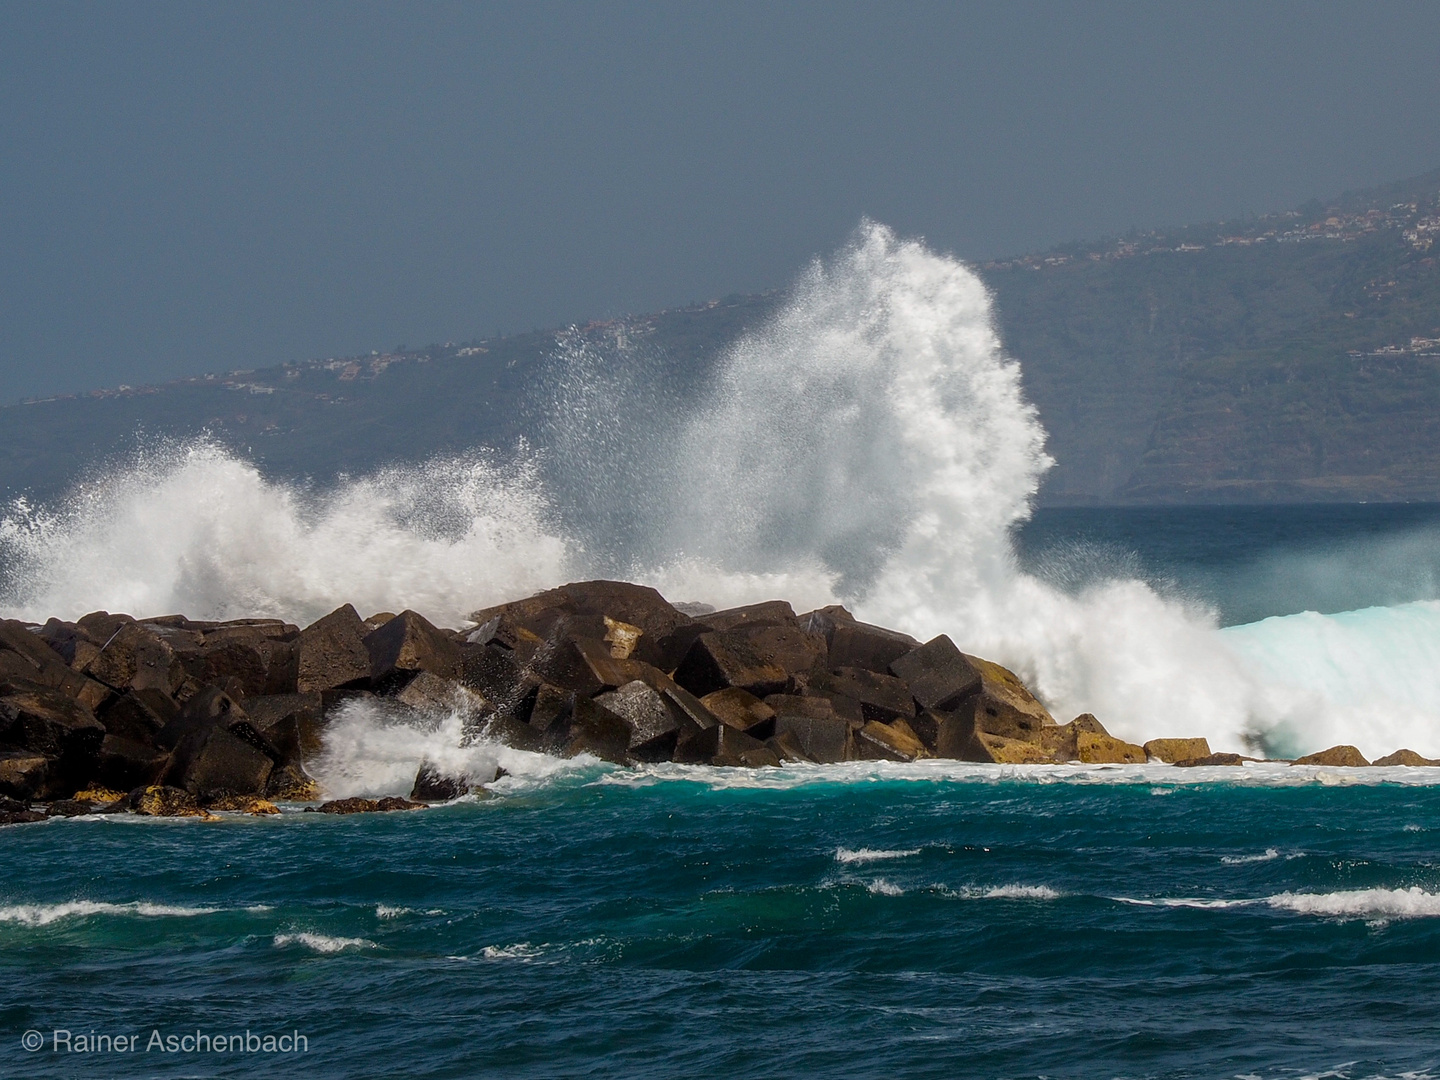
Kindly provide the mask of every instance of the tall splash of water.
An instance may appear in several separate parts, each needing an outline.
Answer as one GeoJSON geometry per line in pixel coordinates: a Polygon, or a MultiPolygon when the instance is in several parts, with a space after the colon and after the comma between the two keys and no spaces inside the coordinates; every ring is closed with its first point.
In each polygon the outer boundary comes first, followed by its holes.
{"type": "Polygon", "coordinates": [[[984,285],[966,266],[868,222],[836,258],[812,265],[770,325],[738,341],[686,429],[668,501],[672,559],[646,575],[663,590],[733,603],[779,593],[806,605],[843,600],[862,617],[927,637],[945,631],[966,649],[1015,667],[1063,719],[1092,710],[1121,735],[1205,732],[1222,745],[1239,745],[1255,726],[1253,685],[1215,631],[1213,613],[1164,598],[1138,580],[1111,580],[1073,596],[1017,569],[1009,531],[1024,519],[1049,459],[1036,412],[1023,398],[1019,366],[1003,354],[984,285]]]}
{"type": "Polygon", "coordinates": [[[949,623],[953,594],[1013,571],[1006,530],[1029,515],[1029,500],[1050,463],[1037,413],[1022,397],[1018,365],[1002,357],[984,285],[963,266],[867,222],[836,259],[813,264],[769,326],[735,344],[705,402],[686,426],[672,488],[671,547],[734,571],[792,571],[805,564],[824,566],[844,597],[868,596],[871,611],[889,616],[897,610],[927,626],[949,623]]]}

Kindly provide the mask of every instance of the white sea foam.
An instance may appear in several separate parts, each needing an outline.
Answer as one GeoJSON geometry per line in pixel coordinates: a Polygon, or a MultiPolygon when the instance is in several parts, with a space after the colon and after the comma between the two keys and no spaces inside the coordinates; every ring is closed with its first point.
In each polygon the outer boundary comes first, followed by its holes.
{"type": "Polygon", "coordinates": [[[1146,907],[1209,909],[1225,909],[1262,906],[1303,915],[1337,918],[1361,918],[1372,921],[1393,919],[1440,916],[1440,896],[1415,887],[1400,889],[1380,888],[1319,893],[1285,892],[1261,898],[1152,898],[1114,897],[1117,902],[1146,907]]]}
{"type": "Polygon", "coordinates": [[[1263,853],[1237,856],[1221,856],[1220,863],[1228,865],[1240,865],[1271,861],[1281,857],[1277,848],[1267,848],[1263,853]]]}
{"type": "Polygon", "coordinates": [[[293,932],[274,935],[273,944],[280,948],[294,945],[298,945],[323,954],[333,954],[349,949],[374,949],[379,947],[376,943],[364,938],[338,937],[309,932],[293,932]]]}
{"type": "Polygon", "coordinates": [[[539,958],[543,952],[541,948],[534,946],[527,942],[523,942],[503,947],[487,946],[481,950],[481,957],[488,960],[512,960],[526,962],[539,958]]]}
{"type": "Polygon", "coordinates": [[[382,904],[376,905],[376,912],[377,918],[386,919],[391,919],[400,917],[413,912],[412,908],[401,906],[393,906],[382,904]]]}
{"type": "Polygon", "coordinates": [[[1273,908],[1304,914],[1338,918],[1396,919],[1440,916],[1440,896],[1416,886],[1402,889],[1379,888],[1314,894],[1287,892],[1269,897],[1265,902],[1273,908]]]}
{"type": "Polygon", "coordinates": [[[327,728],[323,752],[308,767],[328,797],[409,795],[421,763],[427,760],[447,776],[464,777],[477,785],[491,782],[501,767],[509,774],[502,782],[506,791],[514,791],[530,783],[587,767],[592,759],[565,760],[517,750],[482,739],[468,741],[465,732],[466,717],[459,709],[423,714],[419,722],[412,717],[401,717],[369,698],[344,702],[327,728]]]}
{"type": "Polygon", "coordinates": [[[894,897],[904,895],[904,889],[883,878],[867,882],[865,887],[871,894],[894,897]]]}
{"type": "Polygon", "coordinates": [[[1054,900],[1060,898],[1064,894],[1048,886],[1041,885],[1037,886],[1016,884],[1009,884],[985,889],[980,895],[987,899],[1017,899],[1054,900]]]}
{"type": "Polygon", "coordinates": [[[957,889],[941,885],[934,886],[938,891],[946,895],[968,900],[987,899],[1016,900],[1039,900],[1050,901],[1064,897],[1064,893],[1049,886],[1012,883],[998,886],[968,886],[957,889]]]}
{"type": "MultiPolygon", "coordinates": [[[[1289,754],[1349,741],[1372,757],[1407,744],[1425,754],[1440,750],[1440,603],[1421,602],[1336,616],[1297,615],[1219,631],[1214,613],[1121,573],[1073,590],[1019,569],[1010,541],[1050,463],[1036,412],[1023,399],[1019,366],[1000,347],[984,283],[962,264],[868,222],[839,254],[808,269],[774,318],[732,345],[708,386],[689,403],[569,339],[561,344],[554,445],[505,463],[485,452],[350,479],[325,492],[266,480],[255,467],[209,443],[152,451],[83,483],[53,507],[15,506],[0,526],[9,580],[4,612],[21,618],[72,617],[98,607],[150,616],[180,610],[197,617],[269,614],[304,622],[348,600],[364,611],[408,607],[455,625],[472,609],[578,577],[618,570],[675,598],[725,605],[783,596],[800,608],[843,600],[860,616],[926,637],[948,631],[963,648],[1011,666],[1062,719],[1092,711],[1118,736],[1205,735],[1217,751],[1262,746],[1289,754]]],[[[329,762],[332,793],[400,791],[421,755],[372,731],[329,762]]],[[[425,755],[447,749],[429,738],[425,755]]]]}
{"type": "Polygon", "coordinates": [[[1226,909],[1253,906],[1265,902],[1257,899],[1225,899],[1203,898],[1138,898],[1119,896],[1112,898],[1117,902],[1137,906],[1170,908],[1211,909],[1226,909]]]}
{"type": "Polygon", "coordinates": [[[1272,762],[1250,763],[1242,767],[1222,766],[1178,769],[1161,763],[1120,766],[1071,763],[1062,765],[990,765],[946,759],[929,759],[912,762],[850,762],[827,765],[786,765],[780,768],[743,769],[667,763],[620,769],[592,761],[587,768],[572,773],[587,783],[639,788],[669,783],[696,784],[715,790],[791,790],[808,786],[884,782],[1064,785],[1165,784],[1169,790],[1182,791],[1191,787],[1221,783],[1239,787],[1295,787],[1338,784],[1353,786],[1387,785],[1425,787],[1440,785],[1440,769],[1347,768],[1337,769],[1272,762]]]}
{"type": "Polygon", "coordinates": [[[414,467],[388,469],[323,493],[265,480],[258,469],[209,441],[139,453],[123,465],[84,481],[56,506],[16,505],[0,524],[0,538],[10,577],[7,614],[24,619],[73,618],[98,608],[144,617],[179,611],[199,619],[267,615],[306,623],[349,601],[363,613],[411,607],[445,623],[456,624],[473,608],[534,591],[564,577],[565,545],[546,530],[547,506],[531,464],[502,467],[486,455],[436,460],[414,467]]]}
{"type": "Polygon", "coordinates": [[[853,864],[906,858],[920,853],[920,849],[893,850],[864,848],[858,849],[848,849],[842,847],[836,850],[835,857],[836,861],[842,864],[853,864]]]}
{"type": "Polygon", "coordinates": [[[220,910],[212,907],[195,907],[158,904],[146,902],[113,903],[84,900],[74,900],[48,904],[23,904],[0,906],[0,923],[9,922],[32,927],[45,926],[58,921],[96,916],[130,916],[150,918],[167,917],[191,917],[212,914],[220,910]]]}

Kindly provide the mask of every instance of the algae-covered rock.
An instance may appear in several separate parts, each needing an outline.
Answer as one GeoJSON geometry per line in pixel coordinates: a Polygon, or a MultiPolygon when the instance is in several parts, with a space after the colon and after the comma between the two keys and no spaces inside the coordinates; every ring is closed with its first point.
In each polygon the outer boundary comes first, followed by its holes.
{"type": "Polygon", "coordinates": [[[806,754],[802,745],[792,732],[786,732],[774,736],[766,740],[764,745],[774,753],[781,762],[814,764],[813,760],[806,754]]]}
{"type": "Polygon", "coordinates": [[[78,791],[74,794],[73,799],[77,801],[101,804],[113,803],[127,797],[126,793],[105,788],[98,788],[93,787],[78,791]]]}
{"type": "Polygon", "coordinates": [[[1078,739],[1080,734],[1094,734],[1108,736],[1108,732],[1093,714],[1083,713],[1066,724],[1049,726],[1040,729],[1038,743],[1048,757],[1058,763],[1080,761],[1078,739]]]}
{"type": "Polygon", "coordinates": [[[1370,764],[1356,747],[1349,745],[1338,745],[1319,752],[1294,759],[1292,765],[1314,765],[1338,767],[1364,767],[1370,764]]]}
{"type": "Polygon", "coordinates": [[[1152,739],[1143,744],[1144,751],[1151,758],[1171,764],[1184,760],[1208,757],[1212,754],[1207,739],[1202,738],[1172,738],[1152,739]]]}
{"type": "Polygon", "coordinates": [[[1124,741],[1104,733],[1083,731],[1077,734],[1077,752],[1080,762],[1090,764],[1144,764],[1147,760],[1146,750],[1142,746],[1124,741]]]}
{"type": "Polygon", "coordinates": [[[866,723],[854,736],[857,755],[861,760],[888,760],[907,763],[930,755],[918,737],[906,722],[902,719],[889,724],[873,721],[866,723]]]}
{"type": "Polygon", "coordinates": [[[293,762],[273,769],[266,783],[264,794],[266,799],[296,802],[316,801],[319,797],[319,788],[315,781],[305,773],[302,767],[293,762]]]}
{"type": "Polygon", "coordinates": [[[986,732],[977,730],[967,748],[963,759],[969,761],[1002,764],[1051,764],[1053,760],[1038,744],[1018,739],[1012,739],[986,732]]]}
{"type": "Polygon", "coordinates": [[[975,730],[1003,737],[1039,743],[1042,729],[1055,725],[1055,719],[1013,672],[996,663],[972,656],[966,656],[980,676],[980,688],[975,700],[975,730]]]}
{"type": "Polygon", "coordinates": [[[410,801],[399,797],[390,796],[377,800],[354,797],[325,802],[318,808],[318,812],[339,815],[425,809],[428,807],[423,803],[410,801]]]}
{"type": "Polygon", "coordinates": [[[131,798],[134,811],[139,815],[162,817],[192,817],[207,818],[212,816],[199,806],[195,796],[182,788],[156,785],[144,788],[132,793],[131,798]]]}
{"type": "Polygon", "coordinates": [[[1417,767],[1440,766],[1440,760],[1426,758],[1411,749],[1401,749],[1391,754],[1376,760],[1370,764],[1377,766],[1404,766],[1417,767]]]}
{"type": "Polygon", "coordinates": [[[1220,752],[1198,757],[1180,760],[1172,763],[1177,767],[1228,766],[1243,766],[1245,759],[1240,754],[1220,752]]]}

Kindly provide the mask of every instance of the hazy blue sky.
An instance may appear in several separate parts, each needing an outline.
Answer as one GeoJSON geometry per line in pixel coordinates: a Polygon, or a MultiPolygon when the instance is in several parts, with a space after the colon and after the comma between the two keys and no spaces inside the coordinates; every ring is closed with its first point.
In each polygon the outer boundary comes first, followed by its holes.
{"type": "Polygon", "coordinates": [[[0,399],[528,329],[777,286],[869,215],[969,258],[1018,252],[1121,230],[1271,210],[1440,167],[1440,4],[644,4],[6,3],[0,9],[0,399]]]}

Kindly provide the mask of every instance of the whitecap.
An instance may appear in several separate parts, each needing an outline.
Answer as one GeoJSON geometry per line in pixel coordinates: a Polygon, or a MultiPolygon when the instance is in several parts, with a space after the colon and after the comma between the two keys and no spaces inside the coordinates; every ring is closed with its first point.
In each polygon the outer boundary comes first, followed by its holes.
{"type": "Polygon", "coordinates": [[[866,890],[873,894],[893,897],[903,895],[905,890],[883,878],[866,883],[866,890]]]}
{"type": "Polygon", "coordinates": [[[1036,900],[1050,901],[1058,899],[1067,894],[1048,886],[1013,883],[997,886],[968,886],[957,890],[944,886],[936,886],[937,891],[949,896],[970,900],[979,899],[1036,900]]]}
{"type": "Polygon", "coordinates": [[[374,942],[361,938],[337,937],[308,932],[294,932],[275,935],[273,942],[276,947],[284,947],[294,944],[300,945],[322,954],[336,953],[350,948],[363,949],[374,949],[379,947],[374,942]]]}
{"type": "Polygon", "coordinates": [[[540,947],[534,946],[527,942],[522,942],[501,947],[493,946],[487,946],[482,949],[480,954],[482,958],[490,960],[514,960],[525,962],[533,960],[541,956],[543,951],[540,947]]]}
{"type": "Polygon", "coordinates": [[[905,858],[919,854],[921,849],[906,849],[902,850],[862,848],[858,849],[850,849],[842,847],[837,849],[835,856],[836,861],[842,864],[854,864],[905,858]]]}
{"type": "Polygon", "coordinates": [[[1318,893],[1284,892],[1267,898],[1265,902],[1272,908],[1304,914],[1326,917],[1380,919],[1428,917],[1440,916],[1440,896],[1413,886],[1401,889],[1379,888],[1318,893]]]}
{"type": "Polygon", "coordinates": [[[1141,898],[1118,896],[1111,898],[1117,902],[1135,906],[1211,910],[1220,910],[1258,905],[1264,901],[1254,899],[1192,898],[1188,897],[1170,898],[1141,898]]]}
{"type": "Polygon", "coordinates": [[[1048,886],[1041,885],[1037,886],[1016,884],[1011,884],[991,888],[984,891],[982,897],[989,899],[1024,899],[1053,900],[1059,898],[1064,894],[1048,886]]]}
{"type": "Polygon", "coordinates": [[[75,900],[58,903],[46,904],[20,904],[0,907],[0,922],[10,922],[32,927],[43,926],[65,919],[89,917],[99,915],[115,916],[164,917],[190,917],[212,914],[222,909],[210,907],[194,907],[158,904],[146,902],[113,903],[82,900],[75,900]]]}
{"type": "Polygon", "coordinates": [[[1239,865],[1271,861],[1281,856],[1277,848],[1267,848],[1263,853],[1237,856],[1221,856],[1220,863],[1228,865],[1239,865]]]}

